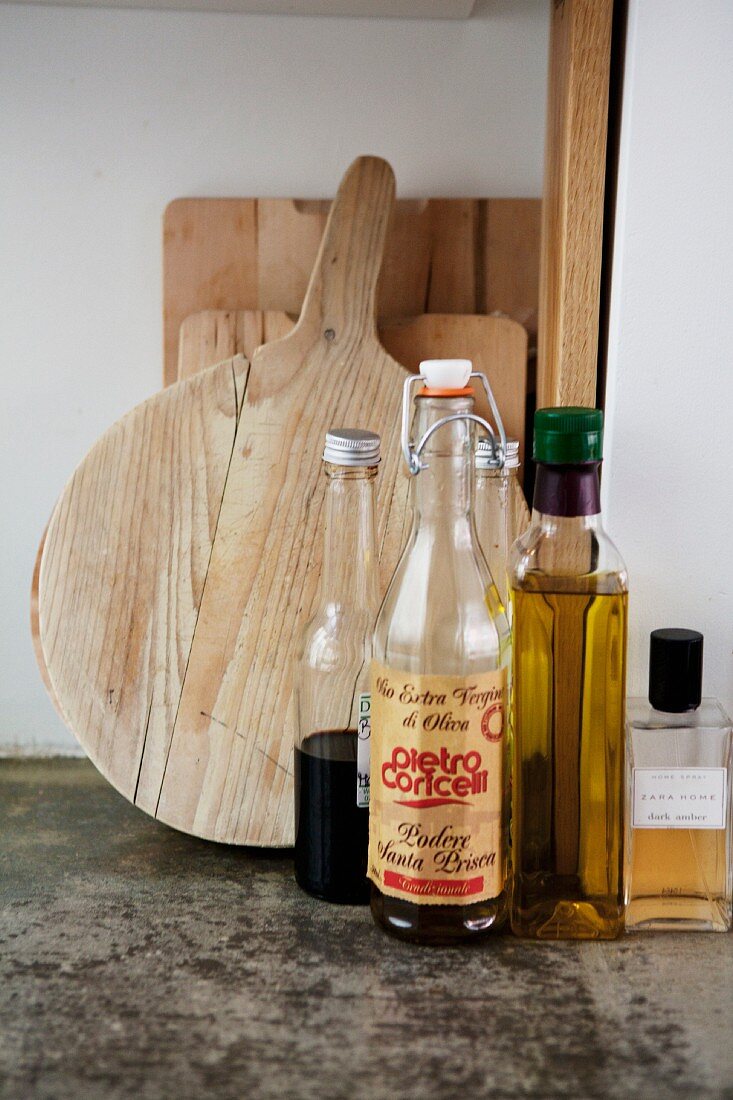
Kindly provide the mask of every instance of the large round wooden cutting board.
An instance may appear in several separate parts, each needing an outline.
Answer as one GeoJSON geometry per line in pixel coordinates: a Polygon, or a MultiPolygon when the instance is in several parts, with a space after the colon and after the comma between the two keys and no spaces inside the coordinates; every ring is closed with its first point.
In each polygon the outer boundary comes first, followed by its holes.
{"type": "Polygon", "coordinates": [[[39,575],[39,634],[52,689],[63,715],[96,765],[127,798],[164,822],[204,838],[244,844],[287,845],[292,842],[293,665],[297,638],[317,588],[321,557],[323,485],[320,458],[324,433],[331,426],[364,426],[382,433],[385,453],[378,486],[379,538],[385,575],[392,571],[404,533],[407,478],[401,472],[399,429],[403,369],[380,347],[374,323],[376,283],[395,191],[391,168],[376,158],[361,158],[349,169],[334,203],[299,322],[291,334],[258,350],[250,368],[242,357],[175,384],[126,416],[99,441],[74,474],[51,517],[39,575]]]}

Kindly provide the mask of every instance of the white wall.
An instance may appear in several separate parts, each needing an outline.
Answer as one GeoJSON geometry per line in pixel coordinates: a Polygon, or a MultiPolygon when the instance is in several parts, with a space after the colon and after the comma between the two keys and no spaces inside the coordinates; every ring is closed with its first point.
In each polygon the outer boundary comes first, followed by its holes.
{"type": "Polygon", "coordinates": [[[733,4],[728,0],[706,0],[705,4],[690,4],[688,0],[631,0],[625,78],[618,208],[614,258],[604,490],[608,524],[628,563],[631,581],[630,689],[646,695],[649,630],[662,626],[687,626],[705,633],[705,693],[719,696],[733,712],[733,66],[733,4]]]}
{"type": "Polygon", "coordinates": [[[310,197],[332,194],[345,167],[359,152],[379,153],[393,162],[401,195],[537,196],[541,193],[549,4],[544,0],[486,0],[469,22],[362,20],[31,7],[0,5],[0,233],[3,255],[0,276],[2,400],[0,505],[5,522],[0,547],[0,747],[67,749],[75,744],[56,717],[39,680],[28,634],[28,592],[36,547],[55,499],[74,466],[106,427],[159,386],[161,374],[161,215],[168,200],[181,195],[276,195],[310,197]]]}

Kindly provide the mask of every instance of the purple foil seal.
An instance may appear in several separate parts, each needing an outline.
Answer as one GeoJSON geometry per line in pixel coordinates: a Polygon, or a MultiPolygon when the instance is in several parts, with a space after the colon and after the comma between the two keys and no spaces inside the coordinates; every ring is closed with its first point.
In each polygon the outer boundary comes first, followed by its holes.
{"type": "Polygon", "coordinates": [[[594,515],[600,514],[600,491],[598,474],[600,462],[582,464],[554,465],[537,464],[533,506],[538,512],[548,515],[567,517],[594,515]]]}

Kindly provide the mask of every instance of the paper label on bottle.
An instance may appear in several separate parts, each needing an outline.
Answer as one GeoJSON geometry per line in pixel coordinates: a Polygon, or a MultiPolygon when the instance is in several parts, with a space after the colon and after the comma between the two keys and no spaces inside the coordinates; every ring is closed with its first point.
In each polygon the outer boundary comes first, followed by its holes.
{"type": "Polygon", "coordinates": [[[506,669],[501,669],[465,677],[409,674],[373,662],[372,666],[371,733],[372,787],[370,814],[368,876],[384,894],[420,904],[470,904],[499,896],[505,880],[503,832],[504,758],[506,735],[506,669]]]}
{"type": "Polygon", "coordinates": [[[361,808],[370,807],[370,747],[371,725],[371,693],[360,693],[358,697],[357,746],[357,778],[356,801],[357,806],[361,808]]]}
{"type": "Polygon", "coordinates": [[[633,767],[632,772],[632,799],[633,811],[632,822],[634,828],[681,829],[723,829],[725,825],[727,793],[727,769],[723,767],[633,767]]]}

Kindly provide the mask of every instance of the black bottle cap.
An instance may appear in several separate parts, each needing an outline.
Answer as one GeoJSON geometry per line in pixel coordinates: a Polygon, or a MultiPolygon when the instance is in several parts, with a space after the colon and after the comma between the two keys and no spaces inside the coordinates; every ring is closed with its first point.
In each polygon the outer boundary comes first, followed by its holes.
{"type": "Polygon", "coordinates": [[[652,630],[650,637],[649,700],[654,709],[670,713],[682,713],[696,709],[700,705],[702,688],[703,635],[697,631],[678,628],[652,630]]]}

